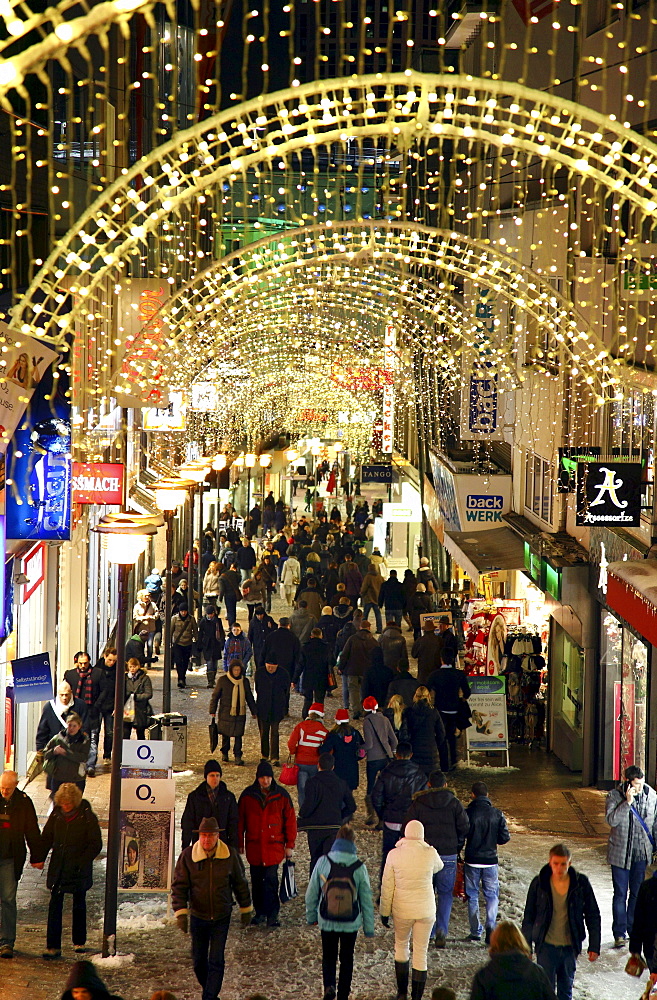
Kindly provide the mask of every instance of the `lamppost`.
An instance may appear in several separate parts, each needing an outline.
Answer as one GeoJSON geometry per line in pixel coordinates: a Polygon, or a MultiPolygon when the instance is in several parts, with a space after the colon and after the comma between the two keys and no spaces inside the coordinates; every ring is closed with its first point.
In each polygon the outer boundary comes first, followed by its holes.
{"type": "Polygon", "coordinates": [[[116,935],[120,838],[119,815],[120,810],[123,716],[125,693],[125,657],[128,584],[129,571],[147,547],[149,537],[155,534],[164,521],[162,515],[153,517],[121,513],[104,515],[93,529],[101,535],[101,545],[105,550],[108,561],[118,565],[117,657],[114,698],[114,721],[110,786],[102,956],[106,957],[116,953],[116,935]]]}
{"type": "Polygon", "coordinates": [[[266,469],[270,467],[272,463],[272,456],[268,453],[264,453],[259,456],[259,465],[261,469],[262,483],[261,491],[263,512],[263,518],[264,516],[265,483],[266,473],[266,469]]]}
{"type": "MultiPolygon", "coordinates": [[[[202,462],[191,462],[179,468],[179,474],[184,478],[192,480],[194,484],[190,489],[189,557],[188,568],[188,605],[190,616],[194,610],[194,567],[193,563],[194,523],[195,495],[198,488],[200,495],[199,536],[199,545],[203,532],[202,520],[203,514],[203,483],[211,468],[202,462]]],[[[198,586],[199,600],[202,595],[201,562],[201,553],[199,550],[198,561],[198,586]]]]}
{"type": "Polygon", "coordinates": [[[174,513],[178,507],[183,505],[187,501],[188,491],[196,484],[190,479],[172,479],[160,481],[155,488],[155,504],[162,511],[166,525],[166,557],[165,580],[165,617],[163,633],[164,662],[163,669],[163,713],[169,713],[171,709],[171,654],[170,628],[172,609],[171,578],[171,569],[173,534],[173,521],[174,513]]]}
{"type": "Polygon", "coordinates": [[[247,453],[244,457],[244,463],[248,471],[247,488],[247,498],[246,513],[248,518],[250,511],[251,481],[251,471],[254,467],[258,457],[252,453],[247,453]]]}

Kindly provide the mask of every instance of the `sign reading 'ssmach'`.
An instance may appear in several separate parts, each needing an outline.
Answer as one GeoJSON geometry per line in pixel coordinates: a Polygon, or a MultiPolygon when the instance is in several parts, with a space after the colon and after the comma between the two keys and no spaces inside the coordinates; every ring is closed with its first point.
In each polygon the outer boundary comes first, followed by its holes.
{"type": "Polygon", "coordinates": [[[642,467],[640,463],[623,463],[579,462],[578,467],[577,502],[576,525],[581,526],[614,526],[635,527],[640,526],[642,482],[642,467]]]}

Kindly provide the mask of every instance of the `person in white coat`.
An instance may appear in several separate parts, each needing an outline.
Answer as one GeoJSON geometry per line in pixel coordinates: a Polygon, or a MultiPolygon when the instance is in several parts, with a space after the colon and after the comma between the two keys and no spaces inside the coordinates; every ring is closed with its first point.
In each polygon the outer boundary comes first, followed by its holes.
{"type": "Polygon", "coordinates": [[[383,925],[388,927],[390,914],[394,921],[395,943],[395,969],[397,981],[397,1000],[407,1000],[409,976],[410,938],[413,944],[411,987],[411,1000],[422,1000],[427,978],[427,954],[429,939],[436,914],[436,905],[432,877],[443,868],[443,862],[435,849],[424,841],[424,824],[414,819],[406,824],[404,836],[388,854],[381,883],[380,913],[383,925]]]}
{"type": "Polygon", "coordinates": [[[281,582],[283,586],[287,603],[292,606],[297,587],[300,582],[301,574],[301,569],[299,561],[294,555],[289,555],[285,561],[281,575],[281,582]]]}

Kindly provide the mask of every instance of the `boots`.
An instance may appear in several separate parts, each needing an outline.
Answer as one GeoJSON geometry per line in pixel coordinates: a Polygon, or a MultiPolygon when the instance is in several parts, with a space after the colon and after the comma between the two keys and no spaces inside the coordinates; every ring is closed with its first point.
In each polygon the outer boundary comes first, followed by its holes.
{"type": "Polygon", "coordinates": [[[216,673],[209,671],[207,673],[207,688],[214,688],[215,683],[216,673]]]}
{"type": "Polygon", "coordinates": [[[420,970],[412,969],[412,987],[411,1000],[421,1000],[424,992],[427,978],[427,970],[420,970]]]}
{"type": "Polygon", "coordinates": [[[397,993],[396,1000],[407,1000],[409,976],[409,961],[403,962],[395,961],[395,969],[397,984],[397,993]]]}
{"type": "Polygon", "coordinates": [[[365,797],[365,803],[367,814],[365,824],[369,826],[375,826],[378,821],[378,817],[373,807],[371,798],[368,794],[365,797]]]}

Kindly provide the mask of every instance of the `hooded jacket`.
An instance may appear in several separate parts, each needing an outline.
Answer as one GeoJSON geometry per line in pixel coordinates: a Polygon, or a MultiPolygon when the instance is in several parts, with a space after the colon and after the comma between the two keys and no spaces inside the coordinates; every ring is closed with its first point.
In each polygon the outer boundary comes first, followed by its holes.
{"type": "Polygon", "coordinates": [[[352,877],[357,893],[358,913],[354,920],[345,922],[333,921],[322,916],[319,910],[319,906],[322,896],[322,888],[331,871],[331,863],[348,867],[358,860],[355,843],[337,838],[328,854],[319,858],[313,870],[305,896],[307,924],[319,923],[320,931],[344,933],[356,932],[362,927],[366,937],[373,938],[375,933],[373,900],[368,872],[364,863],[355,868],[352,877]]]}
{"type": "Polygon", "coordinates": [[[361,757],[361,748],[363,744],[363,739],[359,731],[354,727],[347,723],[339,725],[327,735],[320,752],[332,752],[334,756],[336,774],[343,779],[352,790],[358,787],[359,781],[359,761],[361,757]]]}
{"type": "Polygon", "coordinates": [[[400,626],[394,625],[390,625],[385,628],[379,638],[378,643],[383,653],[385,665],[395,671],[399,670],[401,664],[408,668],[409,664],[407,645],[400,626]]]}
{"type": "Polygon", "coordinates": [[[377,645],[376,641],[367,629],[359,628],[347,641],[341,654],[339,666],[340,672],[348,676],[354,676],[362,678],[370,665],[372,654],[377,645]]]}
{"type": "Polygon", "coordinates": [[[650,973],[657,973],[657,870],[650,878],[643,881],[638,893],[633,925],[629,938],[629,951],[633,954],[644,954],[650,973]]]}
{"type": "Polygon", "coordinates": [[[290,554],[287,558],[283,566],[281,574],[281,583],[286,587],[295,587],[299,585],[301,577],[301,566],[296,556],[290,554]]]}
{"type": "Polygon", "coordinates": [[[288,739],[288,751],[295,756],[295,763],[299,765],[318,766],[319,750],[328,733],[326,727],[321,719],[314,717],[300,721],[294,728],[288,739]]]}
{"type": "Polygon", "coordinates": [[[332,770],[320,771],[307,780],[304,801],[299,810],[298,827],[301,830],[337,829],[356,812],[356,804],[352,793],[346,782],[332,770]]]}
{"type": "Polygon", "coordinates": [[[284,858],[286,849],[294,849],[297,832],[296,818],[289,794],[273,778],[267,795],[263,794],[256,778],[253,784],[244,789],[240,796],[238,803],[239,826],[238,833],[240,852],[245,850],[247,861],[254,866],[265,866],[278,865],[284,858]]]}
{"type": "Polygon", "coordinates": [[[44,750],[44,760],[54,760],[54,767],[48,774],[56,783],[73,782],[79,782],[84,778],[90,745],[89,736],[81,729],[73,736],[69,736],[67,731],[55,735],[49,742],[44,750]],[[62,746],[65,751],[64,755],[54,753],[56,746],[62,746]]]}
{"type": "Polygon", "coordinates": [[[393,759],[378,773],[371,795],[373,807],[382,821],[392,823],[402,823],[410,808],[415,794],[427,787],[427,778],[423,770],[411,759],[393,759]]]}
{"type": "Polygon", "coordinates": [[[424,699],[413,704],[404,710],[400,738],[411,743],[415,760],[418,765],[427,768],[435,763],[438,755],[438,749],[445,741],[445,727],[439,712],[424,699]]]}
{"type": "Polygon", "coordinates": [[[489,962],[479,970],[474,976],[469,1000],[507,1000],[511,997],[515,1000],[556,1000],[556,996],[550,985],[546,974],[542,967],[532,962],[530,958],[520,952],[510,952],[501,954],[494,954],[489,962]]]}
{"type": "Polygon", "coordinates": [[[424,830],[421,822],[413,821],[406,824],[404,835],[388,854],[381,883],[380,913],[383,918],[391,915],[396,919],[436,919],[436,904],[432,877],[443,868],[443,863],[437,852],[424,838],[424,830]]]}
{"type": "Polygon", "coordinates": [[[439,854],[446,857],[458,854],[464,844],[469,828],[469,822],[465,809],[450,789],[443,787],[439,788],[429,788],[416,794],[406,816],[405,822],[415,818],[423,824],[426,841],[436,848],[439,854]]]}
{"type": "Polygon", "coordinates": [[[144,670],[139,670],[132,676],[125,674],[125,701],[133,693],[135,697],[135,715],[133,726],[140,729],[145,728],[154,712],[151,706],[151,699],[153,695],[153,685],[149,676],[144,670]]]}
{"type": "Polygon", "coordinates": [[[172,886],[172,907],[176,916],[190,913],[198,918],[208,921],[229,917],[233,906],[233,896],[237,901],[241,912],[248,912],[252,909],[249,889],[241,859],[236,850],[219,840],[213,857],[209,859],[198,841],[182,851],[176,864],[172,886]]]}
{"type": "Polygon", "coordinates": [[[208,785],[205,780],[189,793],[181,820],[182,848],[186,848],[198,840],[198,827],[203,818],[216,817],[220,830],[220,839],[237,850],[238,844],[238,818],[237,801],[234,794],[229,790],[223,780],[216,786],[214,802],[210,798],[208,785]]]}
{"type": "Polygon", "coordinates": [[[40,857],[43,861],[52,848],[52,853],[48,868],[46,884],[49,890],[55,889],[62,892],[88,891],[93,883],[93,861],[102,851],[102,837],[98,820],[87,800],[83,798],[80,805],[73,816],[64,814],[59,805],[54,807],[43,830],[40,857]]]}
{"type": "Polygon", "coordinates": [[[510,836],[504,814],[492,804],[491,800],[486,796],[477,796],[468,806],[466,810],[469,826],[465,850],[464,860],[466,864],[475,865],[492,865],[498,863],[497,846],[509,843],[510,836]]]}
{"type": "MultiPolygon", "coordinates": [[[[571,867],[568,871],[570,883],[567,895],[567,908],[570,934],[573,950],[579,955],[588,929],[589,942],[587,950],[600,954],[601,942],[601,921],[599,908],[588,878],[571,867]]],[[[552,874],[550,866],[546,864],[531,882],[527,897],[522,924],[522,932],[529,945],[539,952],[551,924],[553,912],[552,892],[550,883],[552,874]]]]}
{"type": "Polygon", "coordinates": [[[0,798],[0,828],[8,821],[2,817],[8,816],[11,841],[11,856],[14,864],[14,873],[16,881],[20,880],[27,855],[26,844],[30,851],[31,864],[41,861],[41,838],[35,808],[30,797],[24,792],[16,788],[9,799],[0,798]]]}
{"type": "Polygon", "coordinates": [[[110,994],[107,988],[96,972],[91,961],[80,961],[73,964],[60,1000],[73,1000],[72,989],[83,988],[88,990],[94,1000],[122,1000],[116,995],[110,994]]]}

